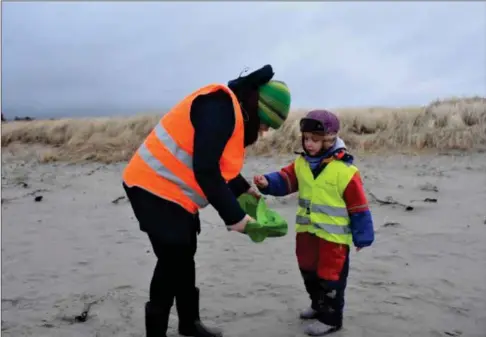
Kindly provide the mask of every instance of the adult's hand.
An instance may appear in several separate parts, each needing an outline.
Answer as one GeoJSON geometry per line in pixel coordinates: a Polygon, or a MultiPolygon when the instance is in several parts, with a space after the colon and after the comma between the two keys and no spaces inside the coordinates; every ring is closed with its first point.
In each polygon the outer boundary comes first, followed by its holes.
{"type": "Polygon", "coordinates": [[[247,193],[253,196],[257,199],[260,199],[261,197],[261,195],[257,189],[253,187],[250,187],[247,191],[247,193]]]}
{"type": "Polygon", "coordinates": [[[236,231],[242,233],[244,233],[247,223],[251,221],[255,221],[253,218],[248,215],[245,215],[245,217],[237,223],[233,225],[231,225],[227,227],[228,231],[236,231]]]}

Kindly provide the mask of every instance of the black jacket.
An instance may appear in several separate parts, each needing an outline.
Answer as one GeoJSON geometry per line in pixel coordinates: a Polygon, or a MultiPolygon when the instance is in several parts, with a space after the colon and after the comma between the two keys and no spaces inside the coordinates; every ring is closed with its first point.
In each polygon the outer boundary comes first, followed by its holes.
{"type": "Polygon", "coordinates": [[[234,108],[231,97],[222,90],[213,93],[197,97],[192,103],[191,114],[191,120],[195,130],[194,141],[193,167],[196,179],[211,205],[215,208],[227,226],[238,223],[246,214],[235,199],[250,188],[249,183],[240,175],[227,184],[221,174],[219,162],[227,142],[230,138],[235,126],[234,108]]]}

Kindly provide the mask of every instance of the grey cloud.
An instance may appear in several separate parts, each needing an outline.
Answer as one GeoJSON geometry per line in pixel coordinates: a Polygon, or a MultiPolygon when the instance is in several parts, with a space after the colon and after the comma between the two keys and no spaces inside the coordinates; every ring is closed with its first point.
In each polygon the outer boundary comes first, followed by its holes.
{"type": "Polygon", "coordinates": [[[292,90],[294,107],[397,104],[424,103],[438,96],[454,94],[485,94],[486,57],[485,3],[438,3],[427,2],[371,3],[210,2],[193,3],[185,2],[132,2],[56,3],[12,2],[3,4],[2,19],[2,110],[7,114],[67,114],[130,113],[152,109],[164,110],[190,91],[209,82],[224,82],[238,75],[245,66],[255,68],[270,63],[275,67],[277,78],[285,80],[292,90]]]}

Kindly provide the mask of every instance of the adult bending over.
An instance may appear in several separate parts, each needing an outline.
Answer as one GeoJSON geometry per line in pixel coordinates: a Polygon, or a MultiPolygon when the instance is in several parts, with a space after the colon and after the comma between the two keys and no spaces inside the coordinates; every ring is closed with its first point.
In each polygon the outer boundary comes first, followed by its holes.
{"type": "Polygon", "coordinates": [[[244,161],[245,147],[255,143],[259,136],[270,128],[278,129],[287,118],[290,105],[290,93],[285,83],[272,80],[274,74],[271,66],[267,65],[256,71],[231,81],[227,85],[213,84],[203,87],[187,96],[164,115],[135,153],[123,173],[123,185],[141,230],[147,233],[157,260],[150,286],[150,298],[145,307],[146,337],[165,337],[168,326],[169,314],[175,298],[179,321],[178,330],[181,335],[201,337],[222,336],[222,331],[204,326],[199,317],[199,289],[195,284],[195,263],[194,258],[197,248],[197,236],[200,232],[199,209],[211,204],[217,211],[229,230],[243,232],[250,218],[240,207],[236,198],[245,192],[259,195],[240,174],[244,161]]]}

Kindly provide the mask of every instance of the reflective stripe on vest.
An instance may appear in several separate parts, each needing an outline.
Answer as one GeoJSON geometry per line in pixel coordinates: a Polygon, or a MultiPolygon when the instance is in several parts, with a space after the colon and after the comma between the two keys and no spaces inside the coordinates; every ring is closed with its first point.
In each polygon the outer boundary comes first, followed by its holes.
{"type": "Polygon", "coordinates": [[[348,212],[346,208],[340,207],[335,207],[324,205],[315,204],[311,204],[311,201],[307,199],[299,198],[298,203],[299,206],[304,208],[308,208],[311,205],[311,206],[310,211],[316,213],[323,213],[332,216],[348,217],[348,212]]]}
{"type": "Polygon", "coordinates": [[[324,169],[315,179],[308,163],[303,156],[299,156],[295,162],[295,169],[299,186],[299,193],[298,208],[296,216],[296,232],[309,232],[328,241],[344,244],[351,244],[352,240],[351,231],[349,227],[350,220],[345,202],[342,196],[347,185],[357,170],[355,166],[346,164],[338,160],[334,160],[328,163],[324,169]]]}
{"type": "MultiPolygon", "coordinates": [[[[151,154],[145,143],[143,143],[138,150],[140,156],[157,174],[166,179],[173,182],[179,186],[185,195],[200,207],[205,207],[209,202],[190,187],[181,179],[169,170],[156,158],[151,154]]],[[[179,160],[186,165],[189,169],[193,170],[192,160],[192,156],[184,150],[180,148],[166,131],[160,123],[155,128],[155,134],[158,140],[165,145],[168,150],[179,160]]]]}
{"type": "Polygon", "coordinates": [[[244,123],[243,116],[238,98],[226,85],[218,84],[210,84],[195,91],[184,98],[162,117],[130,160],[123,173],[123,181],[128,187],[135,186],[144,189],[153,194],[179,204],[188,211],[194,214],[200,209],[208,205],[208,201],[197,181],[193,169],[193,148],[195,131],[192,125],[190,116],[192,103],[196,97],[220,90],[227,92],[232,100],[235,117],[235,125],[230,138],[227,142],[219,161],[219,166],[223,180],[228,181],[234,178],[240,173],[243,166],[245,156],[244,137],[244,123]]]}
{"type": "Polygon", "coordinates": [[[304,216],[298,215],[296,217],[296,223],[300,225],[311,225],[316,228],[318,229],[322,229],[329,233],[334,234],[346,234],[351,233],[351,232],[348,226],[343,226],[331,224],[321,223],[311,223],[311,222],[310,218],[304,216]]]}

